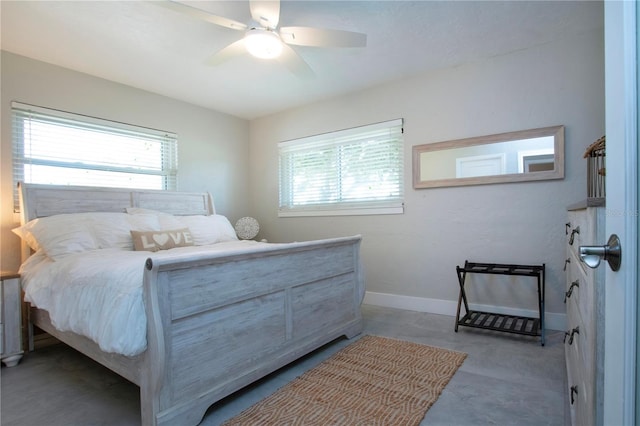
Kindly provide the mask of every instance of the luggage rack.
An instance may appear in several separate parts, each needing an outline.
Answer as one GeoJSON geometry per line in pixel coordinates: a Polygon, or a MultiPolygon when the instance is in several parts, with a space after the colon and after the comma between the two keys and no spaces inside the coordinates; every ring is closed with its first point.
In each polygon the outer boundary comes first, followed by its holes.
{"type": "Polygon", "coordinates": [[[525,265],[481,263],[465,261],[464,267],[456,266],[457,275],[460,287],[457,309],[455,331],[458,332],[458,326],[464,326],[518,334],[541,337],[541,345],[544,346],[545,341],[544,312],[545,286],[545,265],[525,265]],[[464,286],[467,273],[492,274],[537,277],[538,305],[539,318],[470,310],[464,286]],[[466,314],[460,319],[461,307],[463,302],[466,314]]]}

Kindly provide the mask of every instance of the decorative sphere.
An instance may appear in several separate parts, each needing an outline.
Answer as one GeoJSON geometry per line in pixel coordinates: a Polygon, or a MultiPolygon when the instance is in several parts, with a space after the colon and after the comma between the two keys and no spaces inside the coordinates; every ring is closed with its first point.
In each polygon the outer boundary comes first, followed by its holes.
{"type": "Polygon", "coordinates": [[[235,225],[235,229],[237,236],[241,239],[246,240],[255,238],[259,231],[259,225],[257,220],[251,217],[243,217],[237,220],[235,225]]]}

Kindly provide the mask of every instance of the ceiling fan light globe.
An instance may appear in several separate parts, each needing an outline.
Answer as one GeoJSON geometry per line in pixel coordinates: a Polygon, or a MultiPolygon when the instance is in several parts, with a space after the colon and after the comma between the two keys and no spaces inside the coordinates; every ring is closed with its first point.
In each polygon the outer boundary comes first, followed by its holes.
{"type": "Polygon", "coordinates": [[[248,31],[244,39],[246,48],[247,50],[252,56],[263,59],[273,59],[278,57],[282,52],[283,48],[281,39],[277,34],[269,30],[257,29],[253,29],[248,31]]]}

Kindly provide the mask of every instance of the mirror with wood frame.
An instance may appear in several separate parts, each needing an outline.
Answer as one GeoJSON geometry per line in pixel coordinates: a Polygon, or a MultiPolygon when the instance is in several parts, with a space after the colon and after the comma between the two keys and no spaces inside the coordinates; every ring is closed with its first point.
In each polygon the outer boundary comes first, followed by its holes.
{"type": "Polygon", "coordinates": [[[549,127],[455,140],[413,146],[413,185],[415,189],[425,188],[503,183],[558,179],[564,178],[564,126],[549,127]]]}

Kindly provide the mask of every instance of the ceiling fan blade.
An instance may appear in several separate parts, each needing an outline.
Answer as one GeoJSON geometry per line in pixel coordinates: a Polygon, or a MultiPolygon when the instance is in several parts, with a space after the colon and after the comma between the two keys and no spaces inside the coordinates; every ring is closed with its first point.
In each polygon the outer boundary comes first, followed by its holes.
{"type": "Polygon", "coordinates": [[[334,30],[306,27],[282,27],[280,30],[280,35],[283,41],[288,44],[304,46],[327,47],[365,47],[367,38],[366,34],[340,30],[334,30]]]}
{"type": "Polygon", "coordinates": [[[306,79],[311,79],[315,77],[315,74],[308,64],[290,47],[283,43],[283,50],[281,54],[277,59],[279,62],[289,69],[289,71],[301,78],[306,79]]]}
{"type": "Polygon", "coordinates": [[[230,19],[214,15],[205,11],[185,4],[170,0],[164,0],[160,1],[152,1],[152,3],[162,6],[180,13],[188,15],[194,18],[202,20],[224,27],[236,30],[244,30],[248,27],[243,23],[230,19]]]}
{"type": "Polygon", "coordinates": [[[232,58],[246,53],[245,40],[241,39],[224,48],[213,55],[204,62],[208,65],[212,65],[213,66],[218,65],[232,58]]]}
{"type": "Polygon", "coordinates": [[[252,19],[259,23],[266,28],[274,29],[278,26],[280,11],[280,0],[250,0],[250,8],[252,19]]]}

